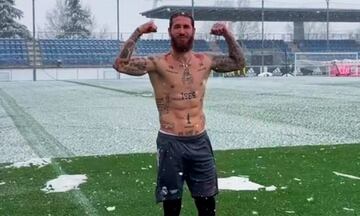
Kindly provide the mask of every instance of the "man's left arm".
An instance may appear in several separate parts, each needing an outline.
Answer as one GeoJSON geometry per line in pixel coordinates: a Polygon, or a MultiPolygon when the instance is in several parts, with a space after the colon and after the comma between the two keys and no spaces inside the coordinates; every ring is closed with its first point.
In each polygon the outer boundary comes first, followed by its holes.
{"type": "Polygon", "coordinates": [[[224,37],[227,43],[229,52],[228,55],[212,55],[210,56],[211,60],[211,69],[217,72],[229,72],[238,70],[242,70],[245,66],[245,59],[243,51],[239,44],[237,42],[233,35],[227,28],[224,24],[218,23],[214,24],[214,25],[211,30],[211,34],[224,37]]]}

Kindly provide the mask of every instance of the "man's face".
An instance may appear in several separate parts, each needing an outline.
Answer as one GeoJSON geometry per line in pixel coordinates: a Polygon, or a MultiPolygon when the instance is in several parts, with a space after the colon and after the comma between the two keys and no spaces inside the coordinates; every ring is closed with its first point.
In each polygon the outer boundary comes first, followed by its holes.
{"type": "Polygon", "coordinates": [[[171,44],[173,49],[178,52],[186,52],[192,49],[194,38],[195,29],[192,27],[191,20],[190,18],[182,16],[178,16],[173,19],[173,23],[171,27],[168,29],[171,40],[171,44]]]}

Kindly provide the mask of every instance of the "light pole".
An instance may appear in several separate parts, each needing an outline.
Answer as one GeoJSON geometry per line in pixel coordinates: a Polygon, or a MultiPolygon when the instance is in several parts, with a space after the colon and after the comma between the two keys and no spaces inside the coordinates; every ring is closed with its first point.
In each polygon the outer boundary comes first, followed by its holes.
{"type": "Polygon", "coordinates": [[[35,0],[32,0],[32,6],[33,22],[33,45],[32,43],[33,49],[33,81],[36,81],[36,56],[35,41],[36,43],[35,38],[35,0]]]}
{"type": "Polygon", "coordinates": [[[327,43],[326,42],[327,47],[327,51],[329,51],[329,1],[331,0],[326,0],[327,6],[326,16],[327,24],[327,33],[326,37],[327,43]]]}
{"type": "Polygon", "coordinates": [[[192,0],[192,16],[195,20],[194,15],[194,0],[192,0]]]}
{"type": "Polygon", "coordinates": [[[260,72],[265,72],[263,71],[264,69],[264,0],[262,0],[262,9],[261,13],[262,19],[262,40],[261,44],[262,42],[261,58],[261,68],[260,72]]]}
{"type": "Polygon", "coordinates": [[[117,0],[117,39],[119,42],[120,38],[120,33],[119,30],[120,32],[119,19],[119,0],[117,0]]]}

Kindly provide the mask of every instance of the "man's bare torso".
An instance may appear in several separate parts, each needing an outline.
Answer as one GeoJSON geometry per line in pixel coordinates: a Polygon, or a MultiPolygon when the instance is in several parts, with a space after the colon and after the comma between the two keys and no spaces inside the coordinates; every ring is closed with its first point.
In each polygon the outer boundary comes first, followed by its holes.
{"type": "Polygon", "coordinates": [[[178,60],[172,55],[169,53],[153,59],[156,65],[157,71],[148,72],[154,90],[157,108],[158,108],[160,124],[160,130],[167,133],[179,136],[189,136],[199,134],[205,130],[205,116],[203,112],[203,102],[205,94],[206,83],[211,70],[210,67],[211,63],[209,58],[206,54],[196,53],[191,53],[188,62],[184,63],[178,60]]]}

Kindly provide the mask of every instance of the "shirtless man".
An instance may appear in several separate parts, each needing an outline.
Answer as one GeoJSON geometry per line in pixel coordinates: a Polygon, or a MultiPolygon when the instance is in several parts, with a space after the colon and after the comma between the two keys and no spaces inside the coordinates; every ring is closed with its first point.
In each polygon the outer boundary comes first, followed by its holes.
{"type": "Polygon", "coordinates": [[[160,128],[157,139],[158,163],[158,171],[156,191],[156,202],[163,202],[164,216],[175,216],[180,214],[183,183],[186,182],[197,207],[200,216],[210,216],[215,215],[215,196],[218,192],[216,169],[211,144],[205,129],[205,116],[203,110],[203,105],[206,83],[211,70],[219,72],[228,72],[243,69],[245,64],[243,51],[225,25],[218,23],[212,27],[211,34],[224,37],[228,45],[229,55],[213,55],[205,53],[196,53],[192,51],[195,30],[194,21],[191,15],[184,13],[178,13],[171,16],[168,31],[171,41],[171,48],[169,52],[163,55],[144,57],[131,57],[137,42],[141,35],[158,31],[156,25],[151,21],[140,26],[136,30],[124,44],[122,49],[113,66],[118,72],[136,76],[148,74],[154,91],[156,103],[159,114],[160,128]]]}

